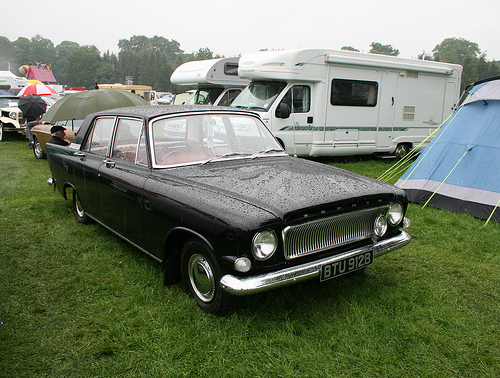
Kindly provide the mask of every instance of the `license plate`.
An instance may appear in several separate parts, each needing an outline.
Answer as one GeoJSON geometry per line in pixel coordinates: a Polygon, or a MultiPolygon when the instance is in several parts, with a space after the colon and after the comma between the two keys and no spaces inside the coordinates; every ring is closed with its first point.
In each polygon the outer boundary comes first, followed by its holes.
{"type": "Polygon", "coordinates": [[[343,259],[332,263],[326,264],[321,267],[320,277],[320,281],[325,281],[357,270],[362,269],[372,264],[373,260],[373,251],[368,251],[349,257],[343,259]]]}

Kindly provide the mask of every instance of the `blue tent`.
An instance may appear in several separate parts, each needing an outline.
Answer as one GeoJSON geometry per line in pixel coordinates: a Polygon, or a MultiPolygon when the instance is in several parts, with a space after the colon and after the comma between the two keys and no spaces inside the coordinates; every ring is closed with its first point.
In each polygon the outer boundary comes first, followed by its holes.
{"type": "Polygon", "coordinates": [[[465,213],[480,218],[500,222],[500,77],[495,77],[469,85],[462,96],[460,106],[441,127],[439,132],[410,167],[397,182],[396,186],[403,188],[407,193],[410,201],[461,213],[465,213]]]}

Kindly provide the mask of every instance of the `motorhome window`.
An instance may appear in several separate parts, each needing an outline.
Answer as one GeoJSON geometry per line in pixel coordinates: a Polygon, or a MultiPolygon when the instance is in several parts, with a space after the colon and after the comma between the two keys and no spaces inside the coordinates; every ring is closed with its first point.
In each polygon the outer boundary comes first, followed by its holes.
{"type": "Polygon", "coordinates": [[[242,91],[239,89],[230,89],[225,93],[217,105],[222,106],[229,106],[239,94],[242,91]]]}
{"type": "Polygon", "coordinates": [[[296,85],[291,88],[283,98],[281,102],[287,104],[290,108],[292,113],[304,113],[309,112],[310,108],[310,87],[303,85],[296,85]]]}
{"type": "Polygon", "coordinates": [[[331,104],[335,106],[349,106],[372,107],[377,105],[378,82],[352,80],[338,79],[334,79],[332,83],[331,100],[331,104]]]}
{"type": "Polygon", "coordinates": [[[238,63],[226,63],[224,67],[224,71],[225,75],[236,76],[238,76],[238,63]]]}
{"type": "Polygon", "coordinates": [[[286,83],[278,82],[251,82],[234,101],[231,105],[235,107],[246,108],[260,110],[268,110],[276,99],[286,86],[286,83]]]}
{"type": "Polygon", "coordinates": [[[223,90],[223,88],[206,88],[202,89],[198,89],[194,95],[186,102],[186,105],[205,105],[214,104],[214,103],[223,90]]]}

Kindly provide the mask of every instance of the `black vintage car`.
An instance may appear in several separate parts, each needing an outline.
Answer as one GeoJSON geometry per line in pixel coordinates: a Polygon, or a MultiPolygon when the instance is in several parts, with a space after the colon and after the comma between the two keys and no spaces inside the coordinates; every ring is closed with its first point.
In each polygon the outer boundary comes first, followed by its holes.
{"type": "Polygon", "coordinates": [[[165,285],[183,280],[188,292],[203,310],[221,315],[233,308],[239,297],[312,278],[326,280],[366,267],[377,257],[408,243],[410,236],[401,229],[408,223],[404,216],[407,206],[406,194],[396,187],[319,163],[288,156],[256,114],[232,108],[211,107],[147,106],[102,111],[87,117],[71,145],[67,147],[47,143],[47,148],[53,183],[65,198],[72,197],[77,222],[96,221],[164,265],[165,285]]]}

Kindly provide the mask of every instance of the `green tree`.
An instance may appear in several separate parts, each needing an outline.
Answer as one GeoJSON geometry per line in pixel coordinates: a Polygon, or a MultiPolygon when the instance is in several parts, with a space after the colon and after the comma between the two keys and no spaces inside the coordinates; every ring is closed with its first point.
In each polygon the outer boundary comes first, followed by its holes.
{"type": "Polygon", "coordinates": [[[438,61],[459,64],[463,65],[467,57],[472,57],[478,59],[481,55],[481,51],[477,43],[471,42],[466,40],[462,38],[447,38],[444,40],[433,49],[433,55],[435,60],[438,61]]]}
{"type": "Polygon", "coordinates": [[[30,44],[31,44],[30,40],[24,37],[20,37],[11,43],[12,51],[11,55],[16,63],[16,65],[21,65],[25,64],[29,65],[34,63],[34,61],[30,60],[30,44]]]}
{"type": "Polygon", "coordinates": [[[351,46],[344,46],[340,49],[346,51],[351,51],[357,52],[361,51],[351,46]]]}
{"type": "Polygon", "coordinates": [[[108,49],[107,53],[103,53],[100,66],[96,74],[96,79],[97,83],[115,83],[120,82],[121,76],[120,78],[118,58],[116,54],[112,53],[111,54],[108,49]]]}
{"type": "Polygon", "coordinates": [[[480,73],[478,69],[479,68],[480,58],[485,58],[480,49],[477,43],[471,42],[462,38],[446,38],[433,49],[434,60],[444,62],[460,64],[463,68],[461,88],[463,89],[468,84],[478,80],[480,73]]]}
{"type": "Polygon", "coordinates": [[[3,36],[0,36],[0,70],[7,70],[9,69],[9,65],[11,66],[11,70],[13,70],[12,64],[13,65],[14,63],[15,68],[19,67],[18,63],[17,62],[13,60],[12,51],[12,45],[9,39],[3,36]]]}
{"type": "Polygon", "coordinates": [[[209,48],[205,47],[206,48],[200,48],[199,50],[195,51],[191,54],[191,59],[189,60],[205,60],[218,58],[219,56],[214,57],[213,53],[209,48]]]}
{"type": "Polygon", "coordinates": [[[82,46],[72,52],[68,56],[68,62],[66,65],[66,77],[69,86],[83,86],[88,89],[92,89],[95,87],[96,75],[100,67],[101,61],[100,53],[96,46],[92,45],[91,46],[85,45],[87,46],[82,46]]]}
{"type": "Polygon", "coordinates": [[[51,65],[55,62],[56,58],[56,54],[55,50],[54,45],[51,40],[43,37],[39,34],[38,34],[31,38],[30,42],[28,58],[30,62],[38,62],[51,65]]]}
{"type": "Polygon", "coordinates": [[[78,43],[70,41],[63,41],[55,47],[55,51],[56,57],[55,61],[51,65],[53,71],[59,84],[67,85],[68,83],[66,76],[66,65],[68,61],[68,57],[70,53],[74,51],[80,47],[78,43]]]}
{"type": "Polygon", "coordinates": [[[394,49],[391,45],[383,45],[380,43],[376,42],[372,42],[370,46],[371,48],[370,53],[386,55],[398,56],[399,55],[399,51],[398,49],[394,49]]]}
{"type": "Polygon", "coordinates": [[[135,84],[151,85],[155,90],[162,91],[172,90],[173,86],[170,82],[170,76],[173,71],[182,61],[182,56],[183,52],[180,48],[180,44],[176,41],[167,39],[156,35],[151,38],[136,35],[127,40],[123,39],[119,41],[118,46],[120,49],[118,56],[119,69],[122,81],[128,76],[132,76],[135,84]]]}

